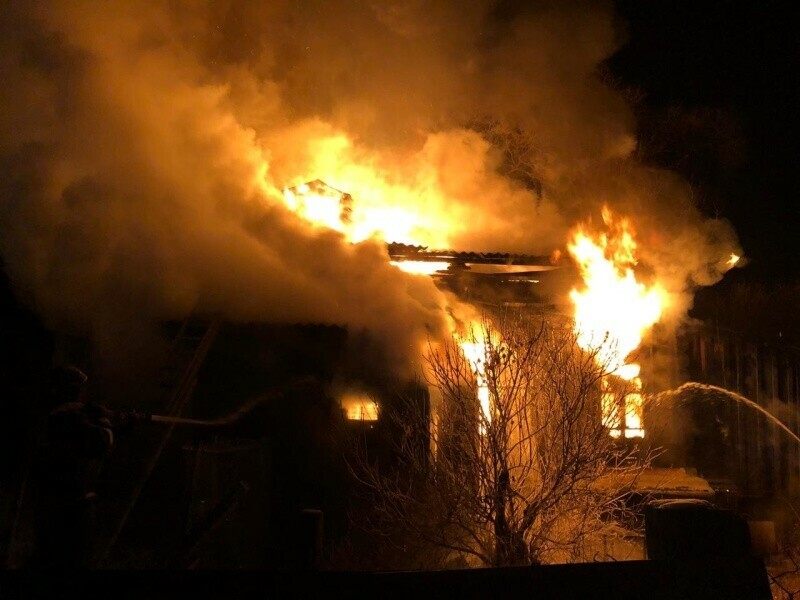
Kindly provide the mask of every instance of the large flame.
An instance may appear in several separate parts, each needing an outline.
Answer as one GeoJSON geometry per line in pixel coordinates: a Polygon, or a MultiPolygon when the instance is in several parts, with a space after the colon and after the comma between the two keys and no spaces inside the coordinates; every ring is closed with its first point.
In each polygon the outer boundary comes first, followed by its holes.
{"type": "Polygon", "coordinates": [[[357,243],[370,238],[376,238],[390,242],[441,248],[449,247],[453,232],[466,228],[465,220],[459,213],[459,204],[452,202],[441,188],[437,175],[432,166],[423,161],[408,172],[408,166],[398,165],[397,172],[391,172],[377,165],[371,157],[358,155],[359,149],[342,133],[314,141],[315,150],[309,171],[323,179],[284,188],[284,200],[290,209],[315,225],[341,231],[349,242],[357,243]],[[351,202],[350,193],[357,201],[351,202]]]}
{"type": "MultiPolygon", "coordinates": [[[[317,181],[284,189],[284,198],[288,208],[314,225],[329,228],[343,233],[348,241],[355,243],[374,237],[386,241],[417,245],[427,245],[434,241],[436,246],[443,247],[447,245],[447,237],[443,231],[438,235],[431,235],[431,231],[436,229],[431,222],[425,231],[417,225],[426,221],[424,211],[415,209],[412,204],[382,204],[388,192],[371,188],[367,190],[367,196],[359,196],[358,204],[353,210],[351,196],[317,180],[317,181]]],[[[413,194],[409,193],[409,197],[414,198],[413,194]]]]}
{"type": "Polygon", "coordinates": [[[402,260],[400,261],[391,261],[391,264],[408,273],[432,276],[437,273],[447,271],[449,267],[449,263],[445,261],[424,261],[402,260]]]}
{"type": "Polygon", "coordinates": [[[479,429],[482,434],[486,434],[486,424],[491,423],[492,417],[492,410],[489,385],[486,376],[486,366],[491,346],[491,335],[484,324],[474,324],[470,329],[471,335],[470,339],[460,341],[459,345],[476,378],[477,395],[483,418],[479,429]]]}
{"type": "Polygon", "coordinates": [[[603,417],[613,436],[619,437],[624,427],[625,437],[642,437],[644,433],[642,422],[642,385],[639,376],[639,365],[628,362],[630,355],[640,346],[644,334],[659,320],[666,305],[666,292],[657,284],[649,286],[637,280],[634,270],[637,246],[634,231],[629,220],[625,218],[615,219],[610,210],[603,208],[603,219],[608,230],[604,233],[592,234],[585,225],[577,226],[567,247],[578,265],[583,278],[583,290],[573,289],[569,295],[575,306],[575,329],[579,345],[587,351],[595,352],[598,362],[616,377],[627,382],[632,389],[624,398],[624,406],[619,406],[608,380],[604,382],[603,401],[603,417]]]}

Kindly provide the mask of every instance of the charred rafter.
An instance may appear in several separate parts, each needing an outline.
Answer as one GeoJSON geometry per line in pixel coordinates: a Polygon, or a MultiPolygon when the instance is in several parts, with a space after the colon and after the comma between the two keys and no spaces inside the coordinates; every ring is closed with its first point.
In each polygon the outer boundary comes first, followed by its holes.
{"type": "Polygon", "coordinates": [[[460,252],[452,250],[431,250],[424,246],[417,246],[398,243],[389,243],[387,246],[388,252],[392,260],[401,261],[405,260],[414,261],[447,262],[459,264],[528,265],[538,267],[553,267],[550,257],[543,256],[503,253],[492,253],[460,252]]]}

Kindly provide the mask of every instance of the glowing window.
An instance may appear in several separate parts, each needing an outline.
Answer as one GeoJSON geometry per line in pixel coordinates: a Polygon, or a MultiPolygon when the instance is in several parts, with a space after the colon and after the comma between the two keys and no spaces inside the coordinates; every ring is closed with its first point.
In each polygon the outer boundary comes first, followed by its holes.
{"type": "Polygon", "coordinates": [[[603,425],[608,429],[611,437],[618,438],[622,436],[624,422],[624,438],[643,438],[645,434],[642,421],[643,399],[641,391],[641,380],[636,377],[631,380],[635,390],[626,394],[621,398],[614,392],[610,391],[606,379],[602,383],[604,390],[601,397],[603,425]]]}
{"type": "Polygon", "coordinates": [[[340,401],[346,417],[348,420],[369,421],[378,421],[378,404],[369,396],[365,394],[361,394],[349,393],[342,397],[340,401]]]}

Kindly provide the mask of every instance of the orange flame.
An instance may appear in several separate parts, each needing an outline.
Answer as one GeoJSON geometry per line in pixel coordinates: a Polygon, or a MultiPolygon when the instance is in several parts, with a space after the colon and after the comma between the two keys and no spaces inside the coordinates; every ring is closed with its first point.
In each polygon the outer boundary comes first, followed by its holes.
{"type": "Polygon", "coordinates": [[[404,260],[400,261],[391,261],[391,264],[403,271],[408,273],[432,276],[441,271],[447,271],[449,267],[449,263],[445,261],[425,261],[404,260]]]}
{"type": "Polygon", "coordinates": [[[341,231],[349,242],[357,243],[373,237],[384,241],[440,248],[448,248],[453,235],[467,227],[461,207],[442,187],[435,164],[428,154],[435,151],[429,148],[410,162],[400,161],[390,169],[376,157],[366,153],[344,134],[332,134],[308,141],[312,162],[308,166],[308,172],[319,176],[321,180],[284,189],[284,199],[288,208],[313,224],[341,231]],[[353,197],[352,209],[345,219],[340,218],[339,211],[341,197],[353,197]],[[338,190],[347,190],[347,195],[338,190]]]}
{"type": "Polygon", "coordinates": [[[486,364],[490,350],[493,335],[487,331],[485,324],[473,323],[469,330],[471,335],[470,339],[463,339],[458,343],[476,378],[477,395],[483,418],[480,428],[480,434],[486,434],[486,424],[491,423],[492,417],[492,410],[489,386],[486,377],[486,364]]]}
{"type": "Polygon", "coordinates": [[[603,208],[603,218],[609,232],[593,235],[582,225],[577,227],[567,248],[578,264],[584,283],[584,290],[573,289],[569,295],[575,307],[575,327],[578,343],[585,350],[595,352],[598,362],[622,380],[629,381],[635,390],[625,396],[624,409],[615,410],[613,394],[605,389],[603,395],[603,417],[613,436],[618,437],[624,424],[626,437],[642,437],[642,396],[638,365],[627,363],[628,356],[640,345],[643,336],[661,317],[667,298],[665,291],[658,285],[648,286],[637,280],[633,268],[637,263],[635,234],[629,220],[624,218],[615,219],[610,210],[603,208]]]}
{"type": "Polygon", "coordinates": [[[363,421],[377,421],[379,417],[379,408],[377,402],[369,395],[362,393],[352,391],[343,395],[340,399],[340,404],[348,420],[363,421]]]}
{"type": "Polygon", "coordinates": [[[294,212],[314,225],[333,229],[345,233],[346,219],[342,216],[346,209],[343,205],[348,196],[334,189],[317,185],[312,188],[312,184],[304,183],[292,189],[286,188],[283,193],[286,205],[294,212]]]}
{"type": "MultiPolygon", "coordinates": [[[[288,208],[315,226],[329,228],[343,233],[349,242],[356,243],[372,238],[414,245],[433,245],[444,248],[447,244],[446,229],[450,221],[435,222],[419,208],[408,204],[404,205],[396,200],[402,194],[390,187],[385,190],[371,188],[366,190],[366,195],[359,195],[357,204],[354,208],[351,196],[319,181],[283,189],[285,203],[288,208]]],[[[425,202],[420,200],[419,207],[425,207],[425,202]]],[[[413,198],[414,194],[409,193],[409,197],[413,198]]]]}

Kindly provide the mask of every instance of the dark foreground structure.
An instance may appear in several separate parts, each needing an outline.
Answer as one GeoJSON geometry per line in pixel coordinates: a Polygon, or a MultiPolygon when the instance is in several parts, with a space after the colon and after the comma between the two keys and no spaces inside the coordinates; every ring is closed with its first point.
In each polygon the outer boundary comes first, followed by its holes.
{"type": "Polygon", "coordinates": [[[518,597],[542,600],[579,598],[594,599],[727,599],[767,600],[771,598],[767,577],[761,560],[756,558],[706,558],[687,561],[657,560],[435,572],[371,573],[183,572],[98,572],[82,574],[48,574],[40,576],[30,572],[7,572],[1,577],[0,594],[1,598],[112,597],[116,600],[139,599],[257,598],[274,597],[384,598],[393,597],[490,598],[518,597]]]}
{"type": "MultiPolygon", "coordinates": [[[[695,500],[662,500],[650,504],[645,511],[648,560],[551,565],[507,568],[401,572],[369,572],[321,571],[311,568],[315,561],[308,561],[305,568],[286,570],[244,570],[48,571],[31,569],[7,571],[0,576],[0,595],[1,599],[79,597],[83,598],[110,597],[116,600],[226,598],[407,598],[411,597],[474,598],[597,599],[626,599],[769,600],[771,595],[768,577],[762,559],[754,555],[747,523],[732,512],[717,509],[707,502],[695,500]]],[[[312,526],[306,533],[306,545],[311,549],[317,543],[312,526]]]]}
{"type": "MultiPolygon", "coordinates": [[[[115,600],[139,599],[254,598],[276,597],[285,598],[329,597],[336,598],[405,598],[417,596],[427,598],[496,598],[515,597],[540,599],[626,599],[769,600],[771,595],[768,577],[762,559],[753,555],[750,536],[746,522],[733,513],[716,509],[709,502],[688,500],[661,500],[646,508],[647,552],[650,560],[534,566],[509,568],[403,572],[376,572],[316,571],[310,568],[280,571],[85,571],[59,572],[26,570],[5,573],[0,581],[0,598],[108,597],[111,589],[115,600]]],[[[308,543],[314,545],[313,535],[308,535],[308,543]]]]}

